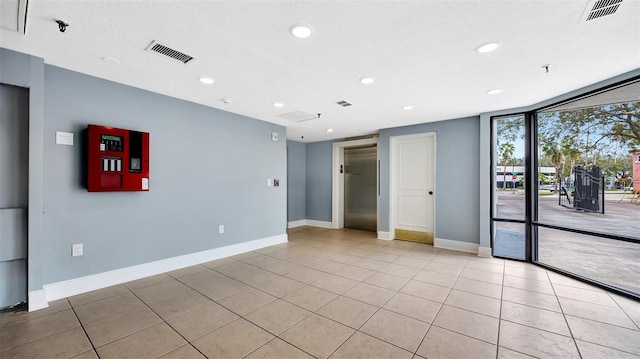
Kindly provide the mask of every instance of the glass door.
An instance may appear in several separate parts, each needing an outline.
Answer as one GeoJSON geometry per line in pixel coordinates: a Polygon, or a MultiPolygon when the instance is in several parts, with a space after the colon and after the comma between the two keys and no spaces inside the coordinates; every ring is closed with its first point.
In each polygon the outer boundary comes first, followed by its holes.
{"type": "Polygon", "coordinates": [[[526,118],[525,113],[493,118],[492,124],[493,138],[492,225],[492,248],[494,256],[504,257],[522,260],[526,260],[530,243],[526,225],[527,221],[527,184],[528,178],[526,169],[527,153],[526,118]]]}

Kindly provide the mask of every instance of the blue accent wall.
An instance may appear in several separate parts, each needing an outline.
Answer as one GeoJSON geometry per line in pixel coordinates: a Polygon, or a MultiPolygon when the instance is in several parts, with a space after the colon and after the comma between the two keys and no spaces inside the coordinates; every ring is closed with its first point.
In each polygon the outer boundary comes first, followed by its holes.
{"type": "Polygon", "coordinates": [[[287,220],[290,222],[306,219],[306,144],[289,140],[287,142],[287,174],[288,178],[287,195],[287,220]]]}
{"type": "Polygon", "coordinates": [[[112,82],[45,64],[44,195],[44,238],[41,244],[44,283],[52,283],[153,261],[286,233],[286,141],[271,141],[271,131],[277,132],[280,138],[285,139],[284,127],[112,82]],[[89,193],[82,186],[82,131],[89,124],[94,124],[150,132],[150,192],[113,192],[89,193]],[[55,131],[73,132],[77,143],[73,146],[55,145],[55,131]],[[76,243],[84,243],[84,256],[71,258],[71,246],[76,243]],[[280,187],[267,187],[266,179],[280,178],[280,187]],[[218,225],[225,225],[225,234],[218,234],[218,225]]]}
{"type": "Polygon", "coordinates": [[[306,186],[306,219],[331,222],[332,218],[332,161],[333,141],[314,142],[307,144],[306,159],[307,163],[306,186]]]}

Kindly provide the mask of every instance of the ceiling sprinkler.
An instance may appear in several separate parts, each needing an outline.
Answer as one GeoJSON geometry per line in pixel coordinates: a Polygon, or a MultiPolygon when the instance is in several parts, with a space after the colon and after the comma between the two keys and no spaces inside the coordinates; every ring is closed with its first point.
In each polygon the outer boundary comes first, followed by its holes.
{"type": "Polygon", "coordinates": [[[62,20],[56,19],[58,20],[55,20],[57,24],[58,22],[59,31],[61,32],[65,32],[67,27],[70,25],[62,20]]]}

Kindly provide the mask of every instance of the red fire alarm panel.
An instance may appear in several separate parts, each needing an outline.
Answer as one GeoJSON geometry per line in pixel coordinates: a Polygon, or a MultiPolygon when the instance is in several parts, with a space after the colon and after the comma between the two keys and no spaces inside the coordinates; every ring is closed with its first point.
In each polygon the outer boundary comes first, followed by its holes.
{"type": "Polygon", "coordinates": [[[149,191],[149,133],[94,125],[89,125],[87,131],[87,145],[88,169],[87,187],[89,192],[126,191],[149,191]]]}

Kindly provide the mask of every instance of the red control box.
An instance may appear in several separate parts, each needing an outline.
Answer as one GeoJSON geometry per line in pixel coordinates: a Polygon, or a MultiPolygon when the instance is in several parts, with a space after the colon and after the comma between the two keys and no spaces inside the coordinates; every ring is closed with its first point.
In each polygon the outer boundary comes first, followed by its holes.
{"type": "Polygon", "coordinates": [[[149,133],[95,125],[88,125],[87,132],[87,156],[88,160],[87,175],[87,188],[89,192],[128,191],[149,191],[149,133]]]}

